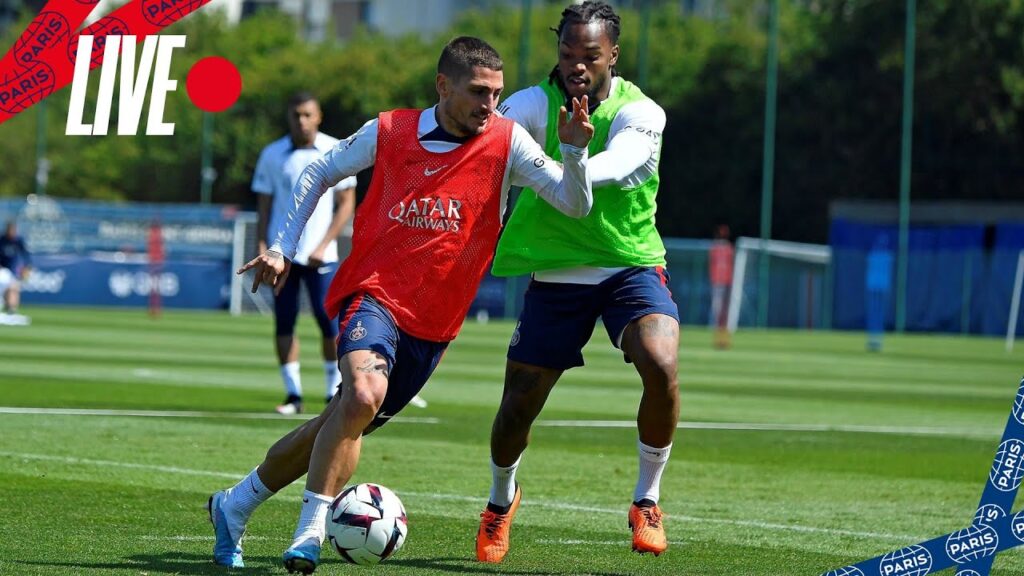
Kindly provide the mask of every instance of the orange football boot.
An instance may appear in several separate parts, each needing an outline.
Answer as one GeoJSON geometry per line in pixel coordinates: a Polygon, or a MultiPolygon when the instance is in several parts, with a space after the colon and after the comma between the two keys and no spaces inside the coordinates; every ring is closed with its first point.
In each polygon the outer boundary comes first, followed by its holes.
{"type": "Polygon", "coordinates": [[[482,562],[493,563],[501,562],[509,550],[510,544],[510,527],[521,500],[522,492],[517,483],[514,498],[506,513],[502,514],[492,511],[489,504],[481,514],[481,521],[476,540],[477,559],[482,562]]]}
{"type": "MultiPolygon", "coordinates": [[[[657,504],[652,503],[648,506],[644,505],[638,506],[635,502],[629,509],[629,526],[633,533],[632,549],[641,554],[650,552],[657,556],[666,550],[668,545],[667,539],[662,522],[663,514],[657,504]]],[[[645,504],[650,501],[645,501],[640,504],[645,504]]]]}

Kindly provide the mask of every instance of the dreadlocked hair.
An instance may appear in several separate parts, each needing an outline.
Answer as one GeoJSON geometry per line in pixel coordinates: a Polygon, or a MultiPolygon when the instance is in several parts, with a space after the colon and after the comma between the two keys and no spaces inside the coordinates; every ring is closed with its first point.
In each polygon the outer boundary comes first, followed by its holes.
{"type": "MultiPolygon", "coordinates": [[[[551,29],[559,39],[566,26],[581,24],[588,24],[592,22],[600,21],[612,45],[617,45],[620,31],[620,17],[609,4],[599,0],[587,0],[579,4],[573,3],[563,10],[558,26],[551,29]]],[[[552,79],[558,79],[558,67],[556,66],[548,76],[552,79]]],[[[618,76],[617,72],[613,66],[611,70],[612,76],[618,76]]]]}
{"type": "Polygon", "coordinates": [[[561,19],[557,27],[552,29],[559,37],[567,25],[586,24],[596,21],[603,21],[605,31],[613,45],[617,44],[620,31],[620,18],[611,6],[601,0],[587,0],[578,4],[571,4],[562,12],[561,19]]]}

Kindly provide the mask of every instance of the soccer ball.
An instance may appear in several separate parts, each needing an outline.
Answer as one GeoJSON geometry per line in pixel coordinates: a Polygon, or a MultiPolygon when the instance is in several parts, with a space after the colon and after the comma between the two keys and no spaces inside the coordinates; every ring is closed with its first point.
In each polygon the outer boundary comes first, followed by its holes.
{"type": "Polygon", "coordinates": [[[407,534],[407,517],[403,504],[391,490],[380,485],[365,483],[346,488],[330,505],[326,529],[327,538],[331,545],[347,562],[362,565],[377,564],[399,550],[403,544],[407,534]]]}

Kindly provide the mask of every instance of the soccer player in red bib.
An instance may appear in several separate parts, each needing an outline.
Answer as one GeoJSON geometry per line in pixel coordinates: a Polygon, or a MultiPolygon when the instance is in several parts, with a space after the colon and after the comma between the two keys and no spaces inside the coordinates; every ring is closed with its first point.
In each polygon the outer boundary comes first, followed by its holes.
{"type": "Polygon", "coordinates": [[[344,178],[374,165],[372,185],[355,216],[352,252],[337,272],[326,298],[328,314],[339,316],[338,354],[343,383],[340,392],[318,417],[298,427],[270,448],[264,461],[234,487],[213,494],[208,504],[216,536],[213,560],[222,565],[242,567],[241,539],[251,512],[271,495],[308,472],[301,513],[291,546],[284,552],[283,563],[288,572],[312,573],[319,563],[328,506],[352,476],[359,459],[362,436],[386,423],[422,389],[449,343],[457,335],[497,243],[509,186],[525,186],[534,190],[561,213],[578,218],[587,215],[594,200],[586,167],[587,146],[593,134],[585,99],[573,100],[571,121],[564,107],[558,121],[563,167],[551,159],[523,128],[495,112],[503,85],[502,62],[496,51],[482,40],[462,36],[451,41],[441,53],[436,80],[439,104],[426,110],[396,110],[383,113],[306,168],[294,190],[292,207],[271,248],[238,271],[254,270],[256,281],[279,287],[286,278],[299,236],[321,193],[344,178]]]}

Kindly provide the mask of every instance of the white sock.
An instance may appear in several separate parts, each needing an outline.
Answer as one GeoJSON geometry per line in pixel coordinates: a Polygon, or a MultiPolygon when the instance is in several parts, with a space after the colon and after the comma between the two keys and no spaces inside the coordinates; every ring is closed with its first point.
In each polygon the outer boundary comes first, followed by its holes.
{"type": "Polygon", "coordinates": [[[639,462],[639,475],[634,494],[634,503],[646,499],[657,503],[660,496],[660,480],[670,456],[672,444],[662,448],[651,447],[638,440],[639,462]]]}
{"type": "Polygon", "coordinates": [[[329,506],[335,498],[305,490],[303,494],[303,505],[298,524],[294,533],[293,542],[289,549],[293,549],[307,543],[314,543],[321,547],[326,535],[326,518],[329,506]]]}
{"type": "Polygon", "coordinates": [[[274,493],[267,488],[260,479],[257,473],[257,469],[253,469],[250,473],[234,486],[226,490],[221,506],[228,524],[229,529],[232,534],[242,534],[250,516],[257,507],[271,497],[274,493]]]}
{"type": "Polygon", "coordinates": [[[281,364],[281,373],[286,391],[289,396],[302,396],[302,391],[300,371],[300,365],[298,361],[281,364]]]}
{"type": "Polygon", "coordinates": [[[492,459],[491,465],[492,473],[492,485],[489,498],[489,502],[497,506],[504,507],[510,506],[515,496],[515,475],[519,464],[521,460],[521,455],[510,467],[501,467],[495,464],[492,459]]]}
{"type": "Polygon", "coordinates": [[[230,508],[232,513],[241,517],[245,522],[257,507],[271,497],[275,493],[264,485],[257,472],[258,468],[254,468],[250,473],[234,486],[226,491],[225,507],[230,508]]]}
{"type": "Polygon", "coordinates": [[[324,366],[326,382],[326,397],[332,397],[336,394],[341,381],[341,375],[337,361],[325,361],[324,366]]]}

